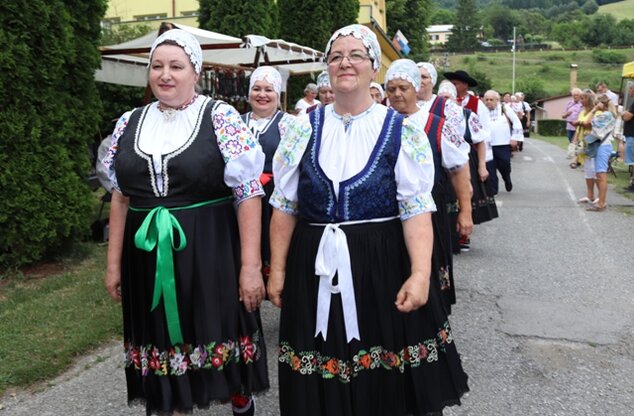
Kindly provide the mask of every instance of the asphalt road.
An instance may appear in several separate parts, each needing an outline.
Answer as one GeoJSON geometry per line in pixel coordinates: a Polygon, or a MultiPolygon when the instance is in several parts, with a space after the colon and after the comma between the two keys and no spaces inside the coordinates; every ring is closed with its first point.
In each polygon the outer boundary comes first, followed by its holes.
{"type": "MultiPolygon", "coordinates": [[[[625,214],[620,207],[634,204],[610,191],[608,198],[609,210],[601,213],[587,212],[576,204],[576,199],[584,195],[584,180],[581,171],[569,169],[563,150],[536,140],[529,140],[513,160],[513,192],[498,195],[500,219],[475,227],[471,252],[460,254],[454,261],[458,302],[452,313],[454,336],[470,379],[471,392],[464,397],[462,406],[446,409],[445,416],[532,415],[595,415],[634,416],[634,273],[632,266],[634,247],[634,216],[625,214]]],[[[0,400],[0,416],[117,415],[143,415],[143,407],[127,407],[120,344],[113,342],[83,358],[67,373],[31,391],[8,395],[0,400]]],[[[268,345],[272,387],[270,392],[258,398],[258,415],[277,415],[276,342],[277,311],[268,304],[262,310],[268,345]]],[[[202,416],[231,415],[229,406],[219,406],[194,412],[202,416]]]]}

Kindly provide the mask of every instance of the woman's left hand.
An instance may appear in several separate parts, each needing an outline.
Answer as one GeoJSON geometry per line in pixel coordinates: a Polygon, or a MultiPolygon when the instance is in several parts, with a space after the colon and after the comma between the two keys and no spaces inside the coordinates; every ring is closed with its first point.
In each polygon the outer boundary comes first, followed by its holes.
{"type": "Polygon", "coordinates": [[[240,299],[243,303],[247,312],[252,312],[258,309],[262,301],[265,297],[265,288],[260,268],[243,266],[241,268],[239,282],[239,291],[240,299]]]}
{"type": "Polygon", "coordinates": [[[405,281],[397,294],[395,304],[398,310],[405,313],[414,311],[427,303],[429,294],[429,284],[430,286],[429,276],[425,277],[422,273],[415,273],[417,272],[411,274],[409,278],[405,281]]]}

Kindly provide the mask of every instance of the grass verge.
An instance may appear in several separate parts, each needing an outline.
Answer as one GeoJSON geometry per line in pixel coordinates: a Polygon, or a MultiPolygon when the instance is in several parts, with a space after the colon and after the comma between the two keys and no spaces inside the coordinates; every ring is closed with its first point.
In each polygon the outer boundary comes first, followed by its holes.
{"type": "Polygon", "coordinates": [[[0,287],[0,355],[2,362],[0,369],[0,397],[9,389],[27,386],[56,376],[69,367],[75,359],[108,340],[122,333],[120,306],[108,297],[103,285],[103,278],[105,270],[105,246],[91,243],[81,252],[85,253],[84,259],[69,259],[46,269],[39,275],[31,273],[14,273],[3,278],[0,287]]]}

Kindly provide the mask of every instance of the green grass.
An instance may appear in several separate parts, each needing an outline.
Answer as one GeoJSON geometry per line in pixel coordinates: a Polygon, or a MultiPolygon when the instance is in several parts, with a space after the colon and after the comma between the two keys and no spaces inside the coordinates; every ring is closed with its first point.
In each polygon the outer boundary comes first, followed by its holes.
{"type": "Polygon", "coordinates": [[[27,386],[53,377],[69,367],[75,359],[93,348],[122,333],[121,325],[120,306],[109,298],[103,286],[103,278],[105,270],[105,246],[91,243],[83,260],[71,259],[62,262],[62,271],[58,266],[42,276],[34,278],[26,274],[15,273],[11,276],[5,276],[0,287],[0,354],[2,364],[0,368],[0,396],[10,388],[27,386]]]}
{"type": "MultiPolygon", "coordinates": [[[[537,77],[542,83],[547,96],[553,96],[567,94],[570,89],[570,64],[574,63],[578,65],[577,84],[580,88],[594,87],[594,83],[600,79],[606,80],[612,90],[618,90],[621,82],[622,64],[602,64],[593,62],[591,50],[576,51],[550,50],[548,51],[521,51],[516,53],[515,60],[515,79],[516,91],[521,80],[527,77],[537,77]]],[[[489,53],[479,53],[468,55],[450,55],[448,71],[462,69],[468,72],[477,71],[486,74],[491,81],[493,89],[500,91],[508,91],[512,90],[513,56],[511,52],[489,53]]],[[[619,49],[618,52],[624,54],[627,58],[627,62],[634,60],[634,49],[619,49]]],[[[431,57],[438,62],[444,62],[444,55],[435,55],[431,57]]],[[[443,78],[439,73],[439,81],[443,78]]]]}
{"type": "Polygon", "coordinates": [[[614,16],[617,20],[628,19],[634,19],[634,0],[625,0],[619,2],[603,5],[599,7],[598,13],[603,14],[610,14],[614,16]]]}

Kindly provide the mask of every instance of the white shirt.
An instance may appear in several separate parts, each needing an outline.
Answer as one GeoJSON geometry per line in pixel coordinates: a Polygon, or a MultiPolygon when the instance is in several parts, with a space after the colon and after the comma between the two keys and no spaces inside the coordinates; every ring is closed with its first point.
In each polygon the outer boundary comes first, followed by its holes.
{"type": "Polygon", "coordinates": [[[502,111],[502,107],[499,103],[494,110],[487,109],[489,121],[491,140],[491,146],[505,145],[509,145],[511,140],[523,140],[523,131],[521,123],[515,112],[511,109],[510,105],[505,104],[504,115],[502,111]],[[509,127],[509,119],[511,123],[511,127],[509,127]]]}
{"type": "Polygon", "coordinates": [[[316,104],[321,104],[320,100],[314,99],[314,100],[313,104],[309,104],[303,97],[302,99],[298,100],[295,106],[295,110],[298,110],[298,115],[303,114],[305,114],[307,108],[312,107],[312,106],[316,104]]]}

